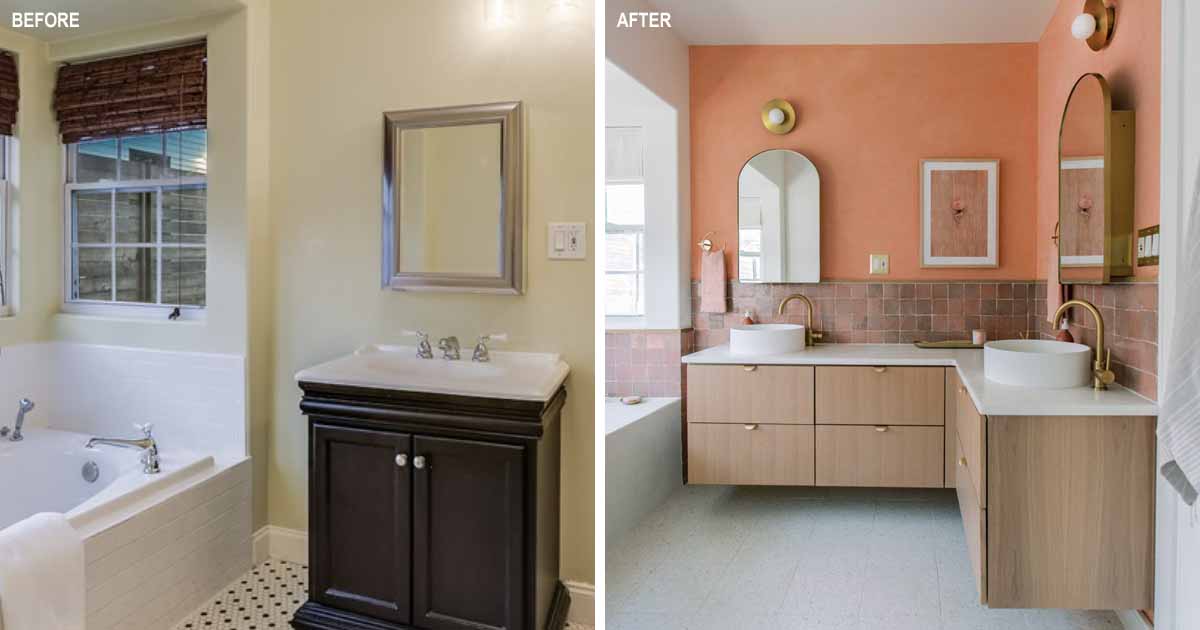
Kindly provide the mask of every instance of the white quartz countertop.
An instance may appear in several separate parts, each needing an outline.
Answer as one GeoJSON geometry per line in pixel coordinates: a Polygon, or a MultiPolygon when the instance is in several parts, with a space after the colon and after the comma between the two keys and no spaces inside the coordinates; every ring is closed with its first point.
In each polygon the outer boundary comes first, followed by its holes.
{"type": "Polygon", "coordinates": [[[1039,389],[999,384],[985,379],[982,349],[922,349],[908,344],[820,344],[795,353],[749,357],[732,354],[727,344],[686,355],[682,360],[684,364],[763,365],[856,365],[935,366],[956,367],[960,377],[981,414],[1029,416],[1045,415],[1102,416],[1152,416],[1158,413],[1157,404],[1117,384],[1104,391],[1095,391],[1090,386],[1067,389],[1039,389]]]}

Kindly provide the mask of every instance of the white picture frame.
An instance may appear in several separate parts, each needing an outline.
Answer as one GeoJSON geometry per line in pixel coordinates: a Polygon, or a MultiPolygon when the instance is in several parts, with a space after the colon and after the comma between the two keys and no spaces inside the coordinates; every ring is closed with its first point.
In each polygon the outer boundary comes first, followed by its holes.
{"type": "Polygon", "coordinates": [[[999,159],[954,159],[923,159],[920,164],[920,178],[921,268],[970,267],[994,268],[999,266],[999,159]],[[933,190],[933,173],[946,171],[981,171],[986,173],[986,254],[979,256],[957,256],[935,255],[934,249],[933,190]]]}

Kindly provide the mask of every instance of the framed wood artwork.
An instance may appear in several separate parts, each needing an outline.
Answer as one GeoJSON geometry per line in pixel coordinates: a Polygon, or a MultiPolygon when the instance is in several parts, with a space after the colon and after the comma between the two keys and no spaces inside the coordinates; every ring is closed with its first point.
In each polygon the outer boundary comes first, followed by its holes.
{"type": "Polygon", "coordinates": [[[921,161],[921,267],[998,267],[998,191],[999,161],[992,159],[939,159],[921,161]]]}

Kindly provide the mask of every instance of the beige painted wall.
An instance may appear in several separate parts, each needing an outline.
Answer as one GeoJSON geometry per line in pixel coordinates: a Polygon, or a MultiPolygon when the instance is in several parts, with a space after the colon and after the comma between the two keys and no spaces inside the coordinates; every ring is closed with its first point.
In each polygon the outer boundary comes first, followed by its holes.
{"type": "Polygon", "coordinates": [[[564,21],[555,21],[540,0],[517,1],[517,24],[505,31],[486,30],[483,2],[433,2],[361,0],[351,12],[335,2],[288,0],[271,5],[270,190],[277,240],[275,415],[271,426],[269,510],[271,524],[298,529],[306,528],[306,425],[297,408],[300,393],[292,378],[295,371],[373,342],[402,342],[401,329],[420,328],[437,337],[453,334],[468,342],[484,332],[509,332],[511,348],[560,352],[572,368],[563,422],[562,577],[590,582],[594,581],[594,331],[593,261],[547,261],[545,245],[547,221],[584,221],[593,229],[594,108],[592,2],[585,2],[564,21]],[[379,289],[383,111],[520,99],[526,107],[528,289],[524,297],[402,293],[379,289]]]}
{"type": "Polygon", "coordinates": [[[55,74],[44,43],[7,29],[0,29],[0,48],[17,54],[20,96],[11,185],[11,207],[15,215],[13,251],[16,260],[10,276],[17,281],[14,292],[16,311],[12,317],[0,317],[0,346],[50,339],[50,318],[59,307],[62,282],[61,233],[62,227],[60,157],[56,124],[46,96],[52,89],[55,74]]]}

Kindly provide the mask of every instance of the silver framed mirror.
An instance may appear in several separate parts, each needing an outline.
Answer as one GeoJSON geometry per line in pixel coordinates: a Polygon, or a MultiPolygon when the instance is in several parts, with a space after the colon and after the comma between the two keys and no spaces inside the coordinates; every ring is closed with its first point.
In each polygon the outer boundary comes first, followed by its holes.
{"type": "Polygon", "coordinates": [[[396,290],[510,294],[519,295],[523,290],[524,180],[522,114],[521,102],[500,103],[384,112],[383,225],[382,286],[396,290]]]}

